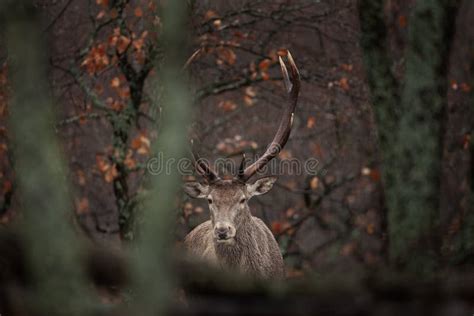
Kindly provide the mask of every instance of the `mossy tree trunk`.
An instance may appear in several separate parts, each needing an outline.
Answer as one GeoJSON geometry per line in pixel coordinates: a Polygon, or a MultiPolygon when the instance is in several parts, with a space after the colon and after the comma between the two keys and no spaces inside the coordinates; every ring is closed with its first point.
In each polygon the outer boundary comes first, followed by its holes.
{"type": "Polygon", "coordinates": [[[159,83],[154,85],[163,89],[163,110],[158,139],[153,146],[153,151],[156,157],[158,153],[162,153],[163,163],[176,162],[169,170],[151,177],[151,187],[145,205],[143,219],[132,256],[132,264],[133,280],[132,293],[136,315],[163,315],[169,306],[169,302],[173,291],[172,285],[173,281],[170,264],[174,237],[174,226],[177,195],[181,183],[181,179],[175,164],[185,155],[187,146],[186,136],[187,132],[186,127],[192,116],[188,105],[190,101],[187,91],[189,90],[184,81],[181,71],[186,59],[186,34],[185,19],[187,11],[186,3],[179,1],[167,1],[161,8],[163,23],[163,32],[161,36],[165,52],[164,61],[161,65],[156,64],[156,71],[159,83]]]}
{"type": "Polygon", "coordinates": [[[9,106],[9,124],[19,196],[22,210],[22,218],[17,228],[21,233],[28,263],[28,269],[31,273],[32,283],[26,297],[21,298],[26,309],[33,307],[25,314],[54,315],[88,315],[92,301],[84,276],[79,242],[72,227],[73,210],[72,201],[65,176],[65,165],[62,159],[59,144],[54,133],[53,103],[51,99],[46,72],[47,61],[44,34],[42,34],[37,12],[31,1],[24,0],[5,5],[2,12],[8,49],[8,62],[12,83],[12,97],[9,106]]]}
{"type": "Polygon", "coordinates": [[[389,250],[391,262],[417,272],[430,272],[436,264],[434,256],[438,250],[436,231],[439,209],[440,167],[444,119],[443,115],[446,104],[446,71],[449,49],[456,10],[456,2],[446,0],[418,1],[409,20],[408,46],[406,50],[404,83],[398,87],[391,72],[392,64],[386,49],[388,45],[383,15],[383,1],[362,0],[359,7],[362,33],[361,42],[378,130],[383,163],[382,167],[385,199],[388,212],[389,250]]]}

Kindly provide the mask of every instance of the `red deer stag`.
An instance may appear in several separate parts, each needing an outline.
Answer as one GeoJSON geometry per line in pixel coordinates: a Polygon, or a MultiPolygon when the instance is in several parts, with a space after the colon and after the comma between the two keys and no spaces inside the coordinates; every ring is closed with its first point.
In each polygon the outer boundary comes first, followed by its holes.
{"type": "Polygon", "coordinates": [[[227,270],[236,270],[253,277],[265,279],[284,277],[284,264],[277,242],[268,227],[258,218],[251,215],[248,204],[249,198],[266,193],[271,189],[277,178],[272,176],[259,179],[249,184],[249,179],[263,168],[269,161],[277,156],[288,140],[292,127],[294,111],[296,106],[300,88],[300,78],[298,70],[290,53],[288,51],[289,72],[280,56],[280,63],[288,99],[288,103],[284,108],[280,124],[272,142],[262,156],[251,165],[245,168],[245,156],[240,165],[238,175],[231,180],[222,180],[212,168],[193,151],[196,171],[202,176],[205,182],[189,182],[184,185],[185,192],[192,197],[208,199],[211,219],[201,224],[188,234],[185,240],[185,247],[190,253],[227,270]]]}

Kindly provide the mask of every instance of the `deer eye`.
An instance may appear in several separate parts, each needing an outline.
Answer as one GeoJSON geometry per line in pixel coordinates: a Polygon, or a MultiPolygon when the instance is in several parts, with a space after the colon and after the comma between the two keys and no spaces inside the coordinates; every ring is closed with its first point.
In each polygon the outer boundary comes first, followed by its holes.
{"type": "Polygon", "coordinates": [[[240,200],[240,204],[246,203],[245,202],[245,198],[243,198],[240,200]]]}
{"type": "Polygon", "coordinates": [[[213,203],[212,199],[208,199],[208,203],[211,204],[213,203]]]}

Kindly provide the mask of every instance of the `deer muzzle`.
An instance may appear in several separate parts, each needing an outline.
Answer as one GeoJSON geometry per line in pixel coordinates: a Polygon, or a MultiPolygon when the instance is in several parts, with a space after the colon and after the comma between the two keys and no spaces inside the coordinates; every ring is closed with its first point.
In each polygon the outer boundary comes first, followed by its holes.
{"type": "Polygon", "coordinates": [[[228,242],[232,240],[235,236],[235,232],[236,232],[235,228],[231,223],[225,222],[217,222],[214,227],[214,235],[217,242],[228,242]]]}

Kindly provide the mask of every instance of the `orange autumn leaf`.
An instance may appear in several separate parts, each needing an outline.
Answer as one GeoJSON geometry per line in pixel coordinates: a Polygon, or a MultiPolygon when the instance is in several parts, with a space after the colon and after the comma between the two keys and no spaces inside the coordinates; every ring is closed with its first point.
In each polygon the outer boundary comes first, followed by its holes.
{"type": "Polygon", "coordinates": [[[88,213],[89,209],[89,200],[85,197],[84,197],[79,200],[76,201],[76,206],[77,214],[79,214],[79,215],[88,213]]]}
{"type": "Polygon", "coordinates": [[[150,150],[149,147],[143,146],[141,146],[137,151],[137,153],[141,155],[145,155],[149,154],[150,150]]]}
{"type": "Polygon", "coordinates": [[[253,87],[250,86],[245,89],[245,94],[252,98],[256,97],[257,93],[254,87],[253,87]]]}
{"type": "Polygon", "coordinates": [[[404,15],[400,15],[398,18],[398,23],[401,28],[405,28],[407,25],[407,17],[404,15]]]}
{"type": "Polygon", "coordinates": [[[270,76],[268,72],[262,72],[261,75],[263,80],[266,81],[270,79],[270,76]]]}
{"type": "Polygon", "coordinates": [[[132,44],[135,50],[140,51],[142,50],[144,44],[144,40],[143,38],[139,38],[141,39],[134,40],[132,44]]]}
{"type": "Polygon", "coordinates": [[[96,164],[99,171],[103,173],[107,171],[110,167],[110,165],[103,155],[98,154],[97,156],[96,154],[96,164]]]}
{"type": "Polygon", "coordinates": [[[231,65],[235,64],[237,57],[235,53],[232,49],[228,48],[224,48],[222,47],[217,49],[218,62],[219,64],[219,60],[221,61],[220,63],[224,62],[230,65],[231,65]]]}
{"type": "Polygon", "coordinates": [[[316,176],[312,178],[310,182],[310,187],[312,190],[316,190],[319,186],[319,181],[318,176],[317,178],[316,176]]]}
{"type": "Polygon", "coordinates": [[[248,87],[245,89],[244,102],[247,106],[251,106],[254,105],[255,101],[256,93],[255,89],[252,87],[248,87]]]}
{"type": "Polygon", "coordinates": [[[217,20],[213,21],[213,25],[216,29],[220,29],[221,25],[222,25],[222,21],[219,19],[215,19],[217,20]]]}
{"type": "Polygon", "coordinates": [[[119,89],[118,94],[121,99],[125,99],[129,98],[131,94],[130,95],[130,91],[129,87],[125,87],[121,89],[119,89]]]}
{"type": "Polygon", "coordinates": [[[108,43],[111,47],[115,47],[118,41],[118,36],[114,35],[110,35],[108,39],[108,43]]]}
{"type": "Polygon", "coordinates": [[[126,165],[128,169],[134,169],[136,166],[136,162],[133,158],[132,155],[133,155],[132,151],[129,151],[125,160],[124,159],[124,164],[126,165]]]}
{"type": "Polygon", "coordinates": [[[230,100],[227,100],[219,102],[218,107],[219,108],[223,110],[225,112],[230,112],[234,111],[237,107],[237,104],[234,102],[230,100]]]}
{"type": "Polygon", "coordinates": [[[134,15],[137,17],[141,17],[143,16],[143,12],[141,7],[137,6],[139,7],[136,7],[134,11],[134,15]]]}
{"type": "Polygon", "coordinates": [[[99,20],[103,18],[106,14],[107,13],[103,10],[101,10],[96,17],[97,20],[99,20]]]}
{"type": "Polygon", "coordinates": [[[82,63],[81,66],[86,68],[89,74],[93,74],[98,72],[102,70],[111,63],[108,56],[106,53],[106,46],[103,44],[99,44],[98,46],[92,47],[82,63]]]}
{"type": "Polygon", "coordinates": [[[268,70],[271,64],[271,60],[269,59],[265,59],[259,63],[258,67],[261,71],[265,71],[268,70]]]}
{"type": "Polygon", "coordinates": [[[344,77],[342,77],[339,81],[339,85],[344,91],[348,91],[350,88],[348,80],[348,78],[344,77]]]}
{"type": "Polygon", "coordinates": [[[131,144],[131,148],[135,150],[139,148],[141,146],[141,142],[138,136],[137,138],[133,139],[131,144]]]}
{"type": "Polygon", "coordinates": [[[101,6],[108,7],[109,5],[109,0],[96,0],[96,4],[101,6]]]}
{"type": "Polygon", "coordinates": [[[453,90],[458,90],[459,87],[457,81],[455,80],[450,80],[450,85],[453,90]]]}
{"type": "Polygon", "coordinates": [[[123,35],[122,35],[118,38],[117,43],[117,50],[119,54],[123,54],[128,48],[131,42],[131,40],[127,37],[123,35]]]}
{"type": "Polygon", "coordinates": [[[117,101],[112,101],[114,102],[110,104],[111,109],[117,112],[120,112],[124,110],[125,108],[125,104],[121,102],[117,101]]]}
{"type": "Polygon", "coordinates": [[[150,150],[151,142],[148,137],[147,138],[144,134],[140,134],[132,140],[131,144],[131,148],[141,155],[145,155],[149,154],[150,150]]]}
{"type": "Polygon", "coordinates": [[[143,143],[146,147],[150,148],[151,144],[150,140],[143,134],[140,137],[140,138],[142,142],[142,145],[143,143]]]}
{"type": "Polygon", "coordinates": [[[272,232],[276,235],[280,234],[282,230],[282,226],[281,222],[277,221],[275,221],[271,223],[271,228],[272,232]]]}
{"type": "Polygon", "coordinates": [[[250,97],[247,95],[245,95],[244,98],[244,103],[248,106],[252,106],[254,103],[254,99],[250,97]]]}
{"type": "Polygon", "coordinates": [[[148,9],[152,11],[154,11],[156,8],[156,3],[153,1],[149,1],[148,4],[148,9]]]}
{"type": "Polygon", "coordinates": [[[116,168],[116,165],[114,164],[105,172],[104,177],[105,181],[109,183],[110,183],[118,177],[118,172],[116,168]]]}
{"type": "Polygon", "coordinates": [[[287,56],[288,52],[288,50],[283,48],[282,48],[277,51],[277,55],[283,57],[287,56]]]}
{"type": "Polygon", "coordinates": [[[315,126],[316,122],[316,118],[314,116],[310,116],[309,118],[308,116],[307,123],[307,128],[309,129],[313,129],[315,126]]]}
{"type": "Polygon", "coordinates": [[[111,80],[110,85],[113,88],[118,88],[120,85],[120,79],[117,77],[115,77],[111,80]]]}
{"type": "Polygon", "coordinates": [[[380,171],[377,169],[372,169],[369,175],[372,180],[372,181],[376,182],[380,181],[381,175],[380,176],[380,171]]]}
{"type": "Polygon", "coordinates": [[[352,72],[353,68],[353,65],[351,64],[341,64],[341,69],[342,69],[347,72],[352,72]]]}
{"type": "Polygon", "coordinates": [[[217,18],[218,16],[216,12],[212,10],[209,10],[205,13],[204,18],[207,22],[208,21],[214,18],[217,18]]]}

